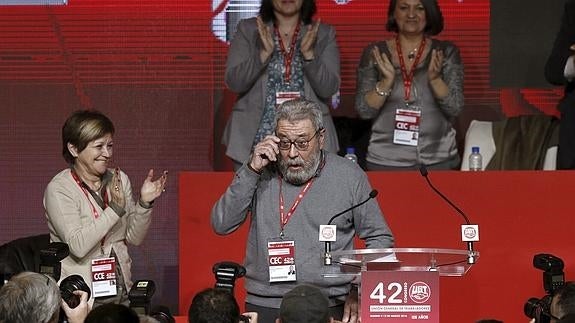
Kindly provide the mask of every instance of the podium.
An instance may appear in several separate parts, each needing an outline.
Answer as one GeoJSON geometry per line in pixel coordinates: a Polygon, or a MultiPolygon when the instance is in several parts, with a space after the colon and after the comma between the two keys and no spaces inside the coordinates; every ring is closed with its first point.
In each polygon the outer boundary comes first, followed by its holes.
{"type": "Polygon", "coordinates": [[[459,277],[464,276],[479,257],[479,253],[466,250],[425,248],[387,248],[383,249],[361,249],[332,252],[333,265],[339,269],[324,273],[324,278],[348,276],[360,283],[359,296],[361,321],[365,323],[384,322],[411,322],[415,321],[433,323],[439,323],[439,276],[448,276],[459,277]]]}

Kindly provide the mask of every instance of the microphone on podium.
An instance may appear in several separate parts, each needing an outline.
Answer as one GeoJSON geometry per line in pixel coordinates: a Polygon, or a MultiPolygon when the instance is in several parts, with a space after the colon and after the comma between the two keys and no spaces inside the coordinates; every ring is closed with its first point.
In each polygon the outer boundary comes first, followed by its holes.
{"type": "Polygon", "coordinates": [[[333,220],[342,215],[366,203],[371,199],[375,198],[378,194],[378,190],[372,189],[367,198],[361,202],[350,207],[336,214],[330,218],[327,225],[320,225],[320,236],[319,240],[325,242],[324,265],[332,265],[331,248],[331,242],[336,242],[336,235],[337,229],[335,225],[332,225],[333,220]]]}
{"type": "Polygon", "coordinates": [[[419,168],[420,173],[425,179],[427,183],[437,195],[438,195],[445,201],[463,217],[465,221],[465,224],[461,225],[462,237],[462,242],[467,242],[468,252],[468,258],[467,260],[468,264],[474,264],[476,260],[475,253],[473,247],[473,241],[479,241],[479,230],[478,225],[472,225],[464,212],[452,202],[434,186],[428,177],[428,171],[425,165],[421,164],[419,168]]]}

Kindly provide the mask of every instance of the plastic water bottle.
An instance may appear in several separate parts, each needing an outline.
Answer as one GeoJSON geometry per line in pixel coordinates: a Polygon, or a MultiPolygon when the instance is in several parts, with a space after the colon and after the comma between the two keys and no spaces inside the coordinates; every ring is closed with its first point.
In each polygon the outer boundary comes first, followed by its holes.
{"type": "Polygon", "coordinates": [[[482,171],[482,157],[480,153],[480,148],[476,146],[472,146],[472,152],[469,156],[469,170],[472,171],[482,171]]]}
{"type": "Polygon", "coordinates": [[[354,147],[347,147],[345,156],[344,156],[345,158],[350,160],[354,162],[355,163],[359,162],[358,161],[357,154],[356,156],[354,147]]]}

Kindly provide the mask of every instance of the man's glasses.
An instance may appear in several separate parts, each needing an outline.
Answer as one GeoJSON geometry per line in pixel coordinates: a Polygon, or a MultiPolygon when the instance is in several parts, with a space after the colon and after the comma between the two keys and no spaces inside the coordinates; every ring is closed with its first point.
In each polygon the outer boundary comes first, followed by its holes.
{"type": "Polygon", "coordinates": [[[282,138],[278,144],[279,149],[282,150],[290,150],[292,145],[294,145],[298,151],[305,151],[309,148],[309,144],[317,135],[319,133],[323,130],[323,128],[319,128],[310,139],[306,140],[301,138],[294,141],[290,140],[286,138],[282,138]]]}

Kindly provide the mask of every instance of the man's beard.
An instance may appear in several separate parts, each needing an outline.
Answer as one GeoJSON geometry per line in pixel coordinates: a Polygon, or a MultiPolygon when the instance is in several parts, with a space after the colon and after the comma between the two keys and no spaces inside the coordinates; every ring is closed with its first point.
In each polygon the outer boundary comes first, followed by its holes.
{"type": "Polygon", "coordinates": [[[316,173],[320,162],[321,152],[319,149],[311,155],[308,161],[306,161],[300,156],[294,159],[286,158],[280,158],[278,165],[279,166],[279,170],[285,180],[289,183],[295,185],[301,185],[305,183],[312,178],[316,173]],[[303,166],[301,170],[293,170],[288,166],[303,166]]]}

